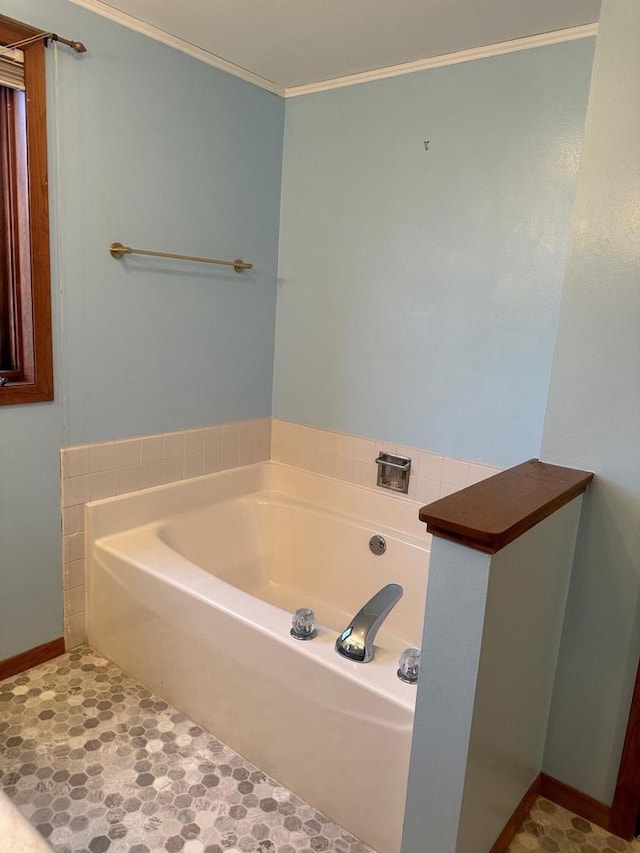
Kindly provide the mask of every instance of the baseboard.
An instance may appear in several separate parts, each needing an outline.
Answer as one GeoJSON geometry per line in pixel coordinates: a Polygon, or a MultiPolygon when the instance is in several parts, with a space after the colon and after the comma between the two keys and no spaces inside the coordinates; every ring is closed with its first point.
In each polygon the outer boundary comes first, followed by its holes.
{"type": "Polygon", "coordinates": [[[61,637],[40,645],[7,659],[0,661],[0,680],[8,678],[24,671],[34,666],[48,661],[65,653],[64,637],[61,637]]]}
{"type": "Polygon", "coordinates": [[[541,775],[539,774],[533,781],[531,785],[519,803],[500,834],[498,838],[488,853],[506,853],[511,842],[517,833],[540,793],[541,785],[541,775]]]}
{"type": "Polygon", "coordinates": [[[573,812],[577,815],[609,831],[611,827],[611,807],[544,773],[540,773],[540,795],[573,812]]]}

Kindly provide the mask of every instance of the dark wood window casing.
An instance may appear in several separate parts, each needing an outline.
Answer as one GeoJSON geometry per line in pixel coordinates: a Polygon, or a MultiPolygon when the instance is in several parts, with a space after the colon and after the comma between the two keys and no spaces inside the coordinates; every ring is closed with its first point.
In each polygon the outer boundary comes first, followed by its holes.
{"type": "MultiPolygon", "coordinates": [[[[0,405],[53,400],[53,375],[50,281],[46,114],[44,42],[38,41],[23,48],[24,56],[25,93],[0,86],[0,185],[2,192],[0,203],[0,381],[0,405]]],[[[36,33],[35,29],[0,16],[0,45],[15,43],[36,33]]]]}

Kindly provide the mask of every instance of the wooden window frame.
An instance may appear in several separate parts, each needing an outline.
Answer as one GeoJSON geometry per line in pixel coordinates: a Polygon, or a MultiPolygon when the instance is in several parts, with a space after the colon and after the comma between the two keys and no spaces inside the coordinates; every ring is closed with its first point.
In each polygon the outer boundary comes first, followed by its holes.
{"type": "MultiPolygon", "coordinates": [[[[22,265],[30,274],[13,276],[13,291],[10,296],[16,307],[14,311],[15,322],[14,337],[17,354],[18,371],[0,371],[0,376],[6,380],[0,388],[0,406],[53,400],[53,366],[52,343],[48,191],[46,113],[46,103],[44,42],[40,40],[24,47],[25,101],[28,192],[29,252],[27,263],[22,265]]],[[[33,28],[0,15],[0,44],[11,44],[39,33],[33,28]]]]}

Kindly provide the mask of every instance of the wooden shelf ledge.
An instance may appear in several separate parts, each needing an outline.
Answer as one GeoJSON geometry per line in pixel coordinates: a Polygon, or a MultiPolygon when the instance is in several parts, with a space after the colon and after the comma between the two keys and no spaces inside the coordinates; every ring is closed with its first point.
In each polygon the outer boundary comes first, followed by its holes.
{"type": "Polygon", "coordinates": [[[494,554],[586,490],[593,478],[593,473],[554,465],[532,459],[428,505],[420,509],[419,518],[427,524],[427,530],[432,534],[487,553],[494,554]]]}

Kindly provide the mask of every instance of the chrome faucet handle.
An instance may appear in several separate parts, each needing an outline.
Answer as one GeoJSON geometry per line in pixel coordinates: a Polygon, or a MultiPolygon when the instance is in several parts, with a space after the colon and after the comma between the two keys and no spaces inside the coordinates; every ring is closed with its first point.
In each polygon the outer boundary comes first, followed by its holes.
{"type": "Polygon", "coordinates": [[[403,652],[400,658],[397,673],[398,678],[405,683],[416,684],[418,679],[420,667],[421,651],[416,648],[406,648],[403,652]]]}
{"type": "Polygon", "coordinates": [[[308,608],[301,608],[296,610],[292,618],[292,625],[290,633],[293,638],[299,640],[311,640],[317,636],[317,626],[314,611],[308,608]]]}

